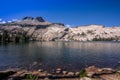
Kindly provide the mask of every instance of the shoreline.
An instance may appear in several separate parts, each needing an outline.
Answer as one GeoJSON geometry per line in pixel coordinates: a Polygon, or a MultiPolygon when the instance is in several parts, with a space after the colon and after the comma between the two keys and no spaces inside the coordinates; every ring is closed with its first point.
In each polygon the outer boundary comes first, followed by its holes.
{"type": "Polygon", "coordinates": [[[54,69],[56,70],[50,73],[45,70],[41,69],[37,70],[30,71],[32,70],[19,70],[11,69],[3,71],[0,71],[0,79],[9,80],[26,80],[26,79],[28,80],[120,80],[120,69],[115,69],[117,70],[110,68],[100,68],[93,66],[92,66],[82,69],[81,70],[76,72],[66,71],[60,68],[54,69]],[[112,77],[110,76],[116,76],[114,77],[110,78],[112,77]],[[32,79],[33,78],[34,78],[36,79],[32,79]],[[31,79],[29,78],[31,77],[31,78],[31,79]]]}

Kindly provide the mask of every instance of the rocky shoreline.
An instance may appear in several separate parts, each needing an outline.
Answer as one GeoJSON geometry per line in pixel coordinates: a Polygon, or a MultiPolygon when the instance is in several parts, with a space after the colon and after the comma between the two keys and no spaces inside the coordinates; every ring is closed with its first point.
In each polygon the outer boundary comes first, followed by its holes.
{"type": "Polygon", "coordinates": [[[119,69],[115,70],[111,68],[99,68],[94,66],[90,66],[90,67],[83,69],[77,72],[70,72],[63,70],[60,68],[54,69],[56,70],[50,73],[42,69],[40,69],[36,71],[21,70],[17,70],[11,69],[13,70],[0,71],[0,80],[120,80],[120,71],[119,69]]]}
{"type": "Polygon", "coordinates": [[[94,25],[82,26],[78,26],[73,28],[67,27],[63,24],[61,23],[51,23],[47,21],[46,21],[41,17],[35,17],[37,18],[30,17],[26,17],[21,20],[10,22],[11,23],[0,24],[0,42],[18,42],[35,41],[120,41],[120,28],[119,26],[111,27],[105,27],[102,25],[94,25]]]}

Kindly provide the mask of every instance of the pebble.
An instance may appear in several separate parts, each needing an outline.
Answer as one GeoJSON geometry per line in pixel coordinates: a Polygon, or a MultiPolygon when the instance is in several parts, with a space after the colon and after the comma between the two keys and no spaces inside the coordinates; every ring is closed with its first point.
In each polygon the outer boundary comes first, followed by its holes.
{"type": "Polygon", "coordinates": [[[45,78],[43,79],[45,80],[51,80],[47,77],[45,78]]]}
{"type": "Polygon", "coordinates": [[[52,76],[52,74],[48,73],[47,76],[52,76]]]}
{"type": "Polygon", "coordinates": [[[60,74],[62,72],[60,71],[56,71],[57,74],[60,74]]]}
{"type": "Polygon", "coordinates": [[[43,72],[43,69],[38,69],[39,72],[43,72]]]}
{"type": "Polygon", "coordinates": [[[93,80],[87,77],[84,77],[79,80],[93,80]]]}
{"type": "Polygon", "coordinates": [[[56,71],[61,71],[62,69],[61,68],[57,68],[56,71]]]}
{"type": "Polygon", "coordinates": [[[62,71],[62,72],[64,75],[67,74],[67,71],[62,71]]]}
{"type": "Polygon", "coordinates": [[[74,76],[74,72],[68,72],[68,74],[66,75],[70,76],[74,76]]]}
{"type": "Polygon", "coordinates": [[[80,73],[81,72],[75,72],[75,74],[77,77],[80,73]]]}
{"type": "Polygon", "coordinates": [[[62,70],[61,68],[57,68],[56,71],[57,74],[59,74],[63,71],[62,70]]]}

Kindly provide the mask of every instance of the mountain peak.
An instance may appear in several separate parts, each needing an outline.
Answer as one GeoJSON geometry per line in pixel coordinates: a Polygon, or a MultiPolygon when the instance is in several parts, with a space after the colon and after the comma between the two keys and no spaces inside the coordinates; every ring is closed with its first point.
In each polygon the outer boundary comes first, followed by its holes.
{"type": "Polygon", "coordinates": [[[33,20],[35,18],[27,16],[22,19],[23,20],[33,20]]]}
{"type": "Polygon", "coordinates": [[[37,18],[27,16],[25,17],[21,20],[26,21],[30,21],[34,20],[38,22],[45,22],[45,21],[41,16],[35,17],[37,18]]]}
{"type": "Polygon", "coordinates": [[[45,22],[45,20],[41,17],[39,16],[34,19],[40,22],[45,22]]]}

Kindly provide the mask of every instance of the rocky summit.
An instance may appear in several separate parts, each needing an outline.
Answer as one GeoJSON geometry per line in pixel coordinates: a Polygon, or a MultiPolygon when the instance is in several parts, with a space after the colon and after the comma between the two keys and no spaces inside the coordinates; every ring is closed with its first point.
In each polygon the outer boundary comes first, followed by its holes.
{"type": "Polygon", "coordinates": [[[21,20],[14,21],[10,23],[0,24],[0,42],[12,42],[29,41],[120,41],[120,28],[119,26],[109,27],[105,27],[102,25],[93,25],[83,26],[79,26],[72,28],[66,27],[64,24],[60,23],[52,23],[45,20],[41,17],[35,17],[37,18],[29,17],[25,17],[21,20]]]}

